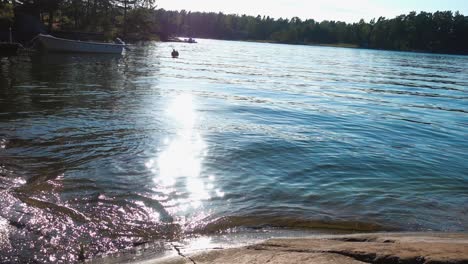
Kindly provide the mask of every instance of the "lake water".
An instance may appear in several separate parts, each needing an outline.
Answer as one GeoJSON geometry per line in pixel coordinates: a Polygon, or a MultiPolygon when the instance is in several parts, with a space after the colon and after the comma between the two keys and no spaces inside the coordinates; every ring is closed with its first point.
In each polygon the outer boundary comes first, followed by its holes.
{"type": "Polygon", "coordinates": [[[418,231],[468,231],[468,57],[338,48],[201,40],[198,44],[170,43],[147,43],[135,46],[123,56],[47,55],[0,60],[0,262],[26,261],[55,262],[60,260],[77,261],[82,244],[87,258],[148,242],[180,240],[190,236],[280,229],[366,231],[389,230],[418,231]],[[173,46],[180,51],[180,59],[169,58],[173,46]]]}

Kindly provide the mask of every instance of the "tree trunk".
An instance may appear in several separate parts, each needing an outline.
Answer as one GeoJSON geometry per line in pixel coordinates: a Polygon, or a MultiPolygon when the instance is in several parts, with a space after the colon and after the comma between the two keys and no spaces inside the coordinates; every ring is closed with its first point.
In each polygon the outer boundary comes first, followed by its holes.
{"type": "Polygon", "coordinates": [[[79,25],[78,18],[79,20],[78,15],[79,11],[78,6],[79,8],[79,4],[78,0],[75,0],[74,3],[74,26],[76,31],[78,28],[78,23],[79,25]]]}
{"type": "Polygon", "coordinates": [[[86,5],[86,19],[83,21],[85,21],[84,23],[88,30],[89,30],[90,12],[90,1],[92,0],[87,0],[86,5]]]}
{"type": "Polygon", "coordinates": [[[127,29],[126,30],[127,24],[127,0],[124,0],[124,18],[123,33],[124,37],[126,37],[127,29]]]}
{"type": "Polygon", "coordinates": [[[48,25],[48,29],[49,33],[52,31],[53,27],[54,15],[54,11],[49,11],[48,25]]]}
{"type": "Polygon", "coordinates": [[[92,17],[91,21],[93,21],[92,24],[92,30],[95,31],[96,31],[97,27],[97,23],[96,18],[97,20],[97,4],[98,0],[94,0],[93,5],[92,17]]]}

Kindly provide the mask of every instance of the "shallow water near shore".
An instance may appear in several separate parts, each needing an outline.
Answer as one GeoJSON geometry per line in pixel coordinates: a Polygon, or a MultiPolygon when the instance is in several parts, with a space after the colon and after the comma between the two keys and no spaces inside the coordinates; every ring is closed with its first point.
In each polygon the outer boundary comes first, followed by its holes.
{"type": "Polygon", "coordinates": [[[51,54],[0,60],[0,262],[41,262],[76,261],[81,257],[89,258],[156,241],[177,241],[200,235],[281,229],[308,230],[376,231],[381,230],[467,232],[468,226],[468,57],[446,55],[206,40],[200,40],[198,44],[150,42],[134,46],[122,56],[51,54]],[[180,51],[179,59],[172,59],[170,53],[173,47],[180,51]]]}

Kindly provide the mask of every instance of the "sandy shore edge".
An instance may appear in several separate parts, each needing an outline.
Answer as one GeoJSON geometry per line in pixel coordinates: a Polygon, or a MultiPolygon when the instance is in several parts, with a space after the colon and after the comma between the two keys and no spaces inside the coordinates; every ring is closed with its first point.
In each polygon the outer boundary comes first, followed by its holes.
{"type": "Polygon", "coordinates": [[[270,239],[263,242],[248,246],[207,251],[191,255],[185,254],[183,248],[176,248],[178,256],[163,259],[147,260],[139,263],[170,264],[194,264],[223,263],[227,264],[268,263],[272,264],[285,263],[318,263],[322,264],[341,263],[359,264],[366,263],[380,263],[384,264],[392,263],[439,264],[443,263],[458,264],[468,264],[468,234],[458,233],[371,233],[367,234],[341,235],[321,235],[304,238],[284,238],[270,239]]]}

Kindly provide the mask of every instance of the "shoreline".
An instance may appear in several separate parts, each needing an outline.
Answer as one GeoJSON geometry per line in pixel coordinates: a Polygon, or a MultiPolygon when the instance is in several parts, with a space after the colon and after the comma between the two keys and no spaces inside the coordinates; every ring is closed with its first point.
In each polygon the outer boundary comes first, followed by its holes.
{"type": "Polygon", "coordinates": [[[363,49],[367,49],[369,48],[361,47],[356,44],[342,43],[328,43],[330,44],[322,43],[306,43],[308,42],[301,43],[303,42],[294,43],[282,42],[270,40],[239,40],[242,41],[256,43],[278,44],[291,45],[310,46],[331,47],[344,48],[363,49]]]}
{"type": "MultiPolygon", "coordinates": [[[[194,39],[206,39],[224,41],[233,41],[254,43],[267,44],[277,44],[288,45],[301,46],[324,47],[345,48],[354,49],[371,50],[378,51],[401,52],[405,53],[428,54],[440,55],[459,56],[468,56],[468,53],[446,52],[439,52],[427,50],[413,50],[391,49],[375,48],[367,47],[363,47],[356,44],[344,43],[328,43],[330,44],[322,43],[307,43],[299,42],[295,43],[287,42],[282,42],[270,40],[253,40],[245,39],[247,40],[233,39],[221,39],[201,37],[194,37],[194,39]]],[[[186,43],[188,42],[172,41],[164,41],[160,40],[159,42],[164,43],[186,43]]]]}
{"type": "MultiPolygon", "coordinates": [[[[371,50],[378,51],[401,52],[405,53],[428,54],[442,55],[457,56],[468,56],[468,53],[456,53],[442,52],[438,52],[427,50],[413,50],[391,49],[375,48],[367,47],[363,47],[359,45],[355,44],[345,43],[328,43],[330,44],[322,43],[313,43],[301,42],[295,43],[285,42],[281,42],[269,40],[232,40],[233,41],[249,42],[253,43],[274,44],[292,45],[301,46],[307,46],[324,47],[345,48],[354,49],[371,50]]],[[[216,39],[219,40],[223,40],[225,39],[216,39]]],[[[226,41],[231,41],[231,40],[224,40],[226,41]]]]}
{"type": "Polygon", "coordinates": [[[237,248],[212,250],[192,255],[183,253],[182,249],[178,249],[178,256],[167,259],[141,262],[147,264],[186,264],[194,263],[198,264],[219,263],[231,264],[264,263],[278,264],[283,263],[318,263],[322,264],[341,263],[359,264],[370,263],[392,264],[397,263],[435,264],[448,263],[452,264],[461,264],[468,263],[468,234],[420,233],[371,233],[367,234],[347,235],[326,235],[304,238],[276,238],[252,245],[237,248]]]}
{"type": "MultiPolygon", "coordinates": [[[[327,234],[321,233],[300,235],[299,230],[297,236],[292,233],[266,239],[260,239],[247,236],[243,239],[235,238],[230,243],[206,243],[210,238],[194,239],[191,245],[187,244],[167,242],[166,251],[152,252],[152,248],[146,248],[149,252],[143,253],[138,250],[121,253],[120,257],[96,259],[90,263],[129,263],[152,264],[206,264],[223,263],[227,264],[268,263],[272,264],[293,263],[318,263],[322,264],[341,263],[359,264],[372,263],[391,264],[398,263],[435,264],[463,264],[468,263],[468,233],[389,232],[375,233],[343,234],[327,234]]],[[[229,234],[221,237],[237,236],[235,234],[229,234]]]]}

